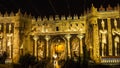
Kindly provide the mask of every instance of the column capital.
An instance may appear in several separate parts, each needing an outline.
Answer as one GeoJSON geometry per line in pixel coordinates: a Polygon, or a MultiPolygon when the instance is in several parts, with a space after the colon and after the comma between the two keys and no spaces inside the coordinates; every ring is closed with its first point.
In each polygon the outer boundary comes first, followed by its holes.
{"type": "Polygon", "coordinates": [[[33,38],[35,41],[39,39],[40,38],[36,35],[35,34],[33,38]]]}
{"type": "Polygon", "coordinates": [[[7,36],[8,37],[10,37],[14,35],[12,33],[8,33],[7,36]]]}
{"type": "Polygon", "coordinates": [[[84,36],[84,34],[78,34],[77,37],[81,40],[84,36]]]}
{"type": "Polygon", "coordinates": [[[69,40],[71,37],[71,36],[72,35],[68,34],[64,36],[69,40]]]}
{"type": "Polygon", "coordinates": [[[50,38],[50,36],[48,35],[45,36],[46,41],[48,41],[50,38]]]}

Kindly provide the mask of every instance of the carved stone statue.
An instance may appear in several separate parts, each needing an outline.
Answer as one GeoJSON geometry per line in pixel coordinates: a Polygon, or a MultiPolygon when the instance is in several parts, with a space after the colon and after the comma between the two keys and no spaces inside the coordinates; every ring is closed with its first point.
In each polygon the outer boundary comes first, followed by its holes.
{"type": "Polygon", "coordinates": [[[115,35],[114,39],[114,43],[115,51],[115,56],[118,56],[118,50],[119,46],[118,46],[120,39],[119,40],[120,33],[120,29],[118,28],[117,27],[117,22],[118,21],[114,20],[114,27],[116,28],[112,29],[112,33],[114,37],[115,35]]]}
{"type": "Polygon", "coordinates": [[[101,24],[102,26],[102,30],[101,28],[99,34],[100,32],[100,39],[102,50],[102,56],[105,56],[105,51],[106,53],[105,49],[106,50],[107,38],[106,40],[107,36],[107,30],[105,29],[105,25],[103,20],[102,20],[101,24]]]}
{"type": "Polygon", "coordinates": [[[38,41],[38,54],[39,60],[43,59],[44,57],[43,52],[44,54],[44,42],[42,41],[38,41]]]}
{"type": "Polygon", "coordinates": [[[57,54],[54,54],[53,57],[54,61],[53,59],[53,63],[54,67],[52,68],[60,68],[59,64],[58,63],[58,58],[57,54]]]}
{"type": "Polygon", "coordinates": [[[74,58],[80,57],[79,56],[79,41],[76,37],[72,42],[72,54],[74,58]]]}

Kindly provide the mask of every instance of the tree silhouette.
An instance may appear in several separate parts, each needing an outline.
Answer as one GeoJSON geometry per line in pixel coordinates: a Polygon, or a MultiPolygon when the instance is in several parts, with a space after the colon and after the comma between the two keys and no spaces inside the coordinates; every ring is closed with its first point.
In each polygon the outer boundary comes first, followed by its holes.
{"type": "Polygon", "coordinates": [[[35,56],[31,55],[29,53],[21,56],[20,57],[19,62],[22,66],[24,68],[29,68],[27,67],[32,66],[36,64],[37,62],[37,58],[35,56]]]}
{"type": "Polygon", "coordinates": [[[0,64],[5,64],[5,60],[6,60],[8,56],[7,52],[2,52],[4,53],[0,54],[0,64]]]}

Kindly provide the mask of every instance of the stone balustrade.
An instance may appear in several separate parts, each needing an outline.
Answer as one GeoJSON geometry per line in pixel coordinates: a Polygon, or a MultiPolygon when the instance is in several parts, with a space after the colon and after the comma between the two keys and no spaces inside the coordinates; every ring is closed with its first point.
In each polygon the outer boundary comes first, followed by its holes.
{"type": "Polygon", "coordinates": [[[101,64],[110,65],[119,65],[120,63],[120,57],[102,57],[101,60],[101,64]]]}

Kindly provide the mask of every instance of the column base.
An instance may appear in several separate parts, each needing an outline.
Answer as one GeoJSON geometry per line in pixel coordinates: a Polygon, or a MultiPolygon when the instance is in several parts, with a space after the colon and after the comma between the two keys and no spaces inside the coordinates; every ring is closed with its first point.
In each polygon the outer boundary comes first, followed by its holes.
{"type": "Polygon", "coordinates": [[[12,63],[12,59],[11,58],[7,58],[5,61],[5,64],[11,64],[12,63]]]}

